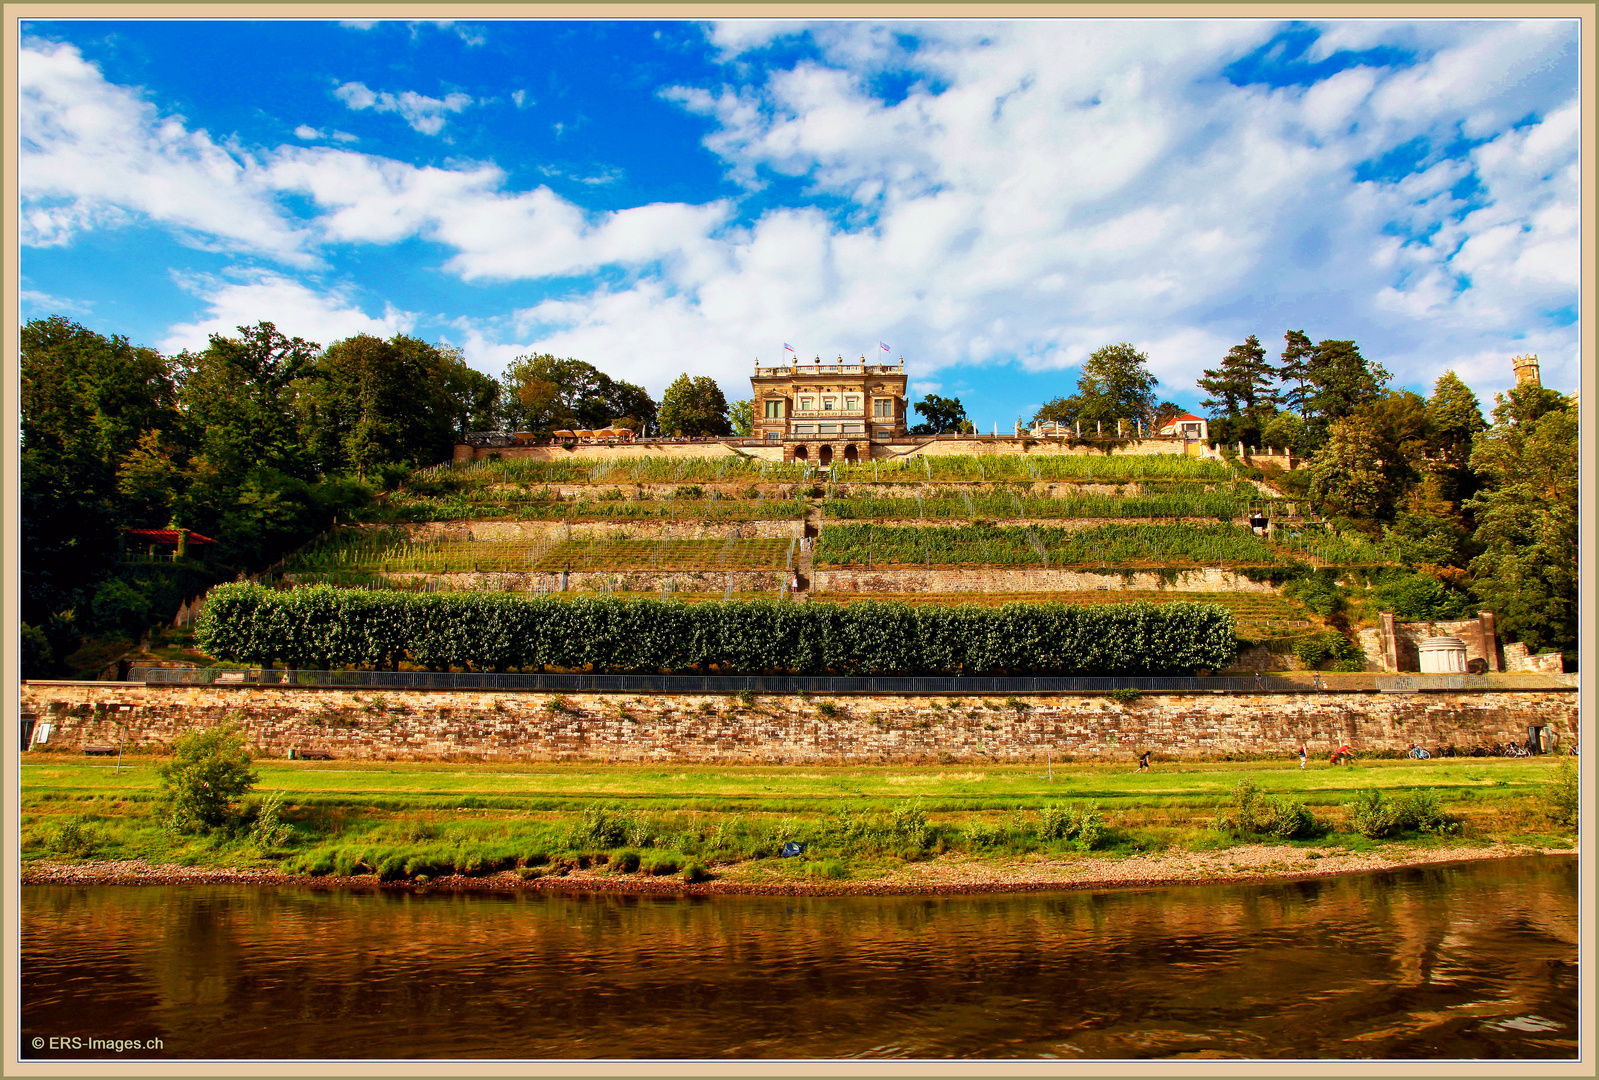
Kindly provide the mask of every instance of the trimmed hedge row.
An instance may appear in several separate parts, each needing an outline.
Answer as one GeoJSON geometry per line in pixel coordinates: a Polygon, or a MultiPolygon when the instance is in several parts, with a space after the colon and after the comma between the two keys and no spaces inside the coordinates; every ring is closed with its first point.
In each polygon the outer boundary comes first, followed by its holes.
{"type": "Polygon", "coordinates": [[[486,593],[418,593],[346,590],[323,585],[276,591],[246,583],[214,589],[196,623],[197,644],[212,656],[264,666],[275,662],[311,669],[359,668],[395,669],[401,661],[430,668],[490,671],[551,668],[612,673],[789,673],[861,675],[967,674],[1156,674],[1220,668],[1232,660],[1237,648],[1234,616],[1220,605],[1195,603],[1095,605],[1016,603],[999,606],[912,606],[898,603],[800,604],[766,600],[697,602],[611,597],[558,598],[486,593]]]}

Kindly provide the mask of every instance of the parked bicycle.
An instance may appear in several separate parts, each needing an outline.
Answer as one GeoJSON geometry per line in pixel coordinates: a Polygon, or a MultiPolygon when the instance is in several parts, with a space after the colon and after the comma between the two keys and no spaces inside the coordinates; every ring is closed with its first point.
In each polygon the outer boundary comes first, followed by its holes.
{"type": "Polygon", "coordinates": [[[1529,748],[1518,743],[1507,743],[1503,749],[1503,756],[1508,757],[1516,757],[1518,758],[1531,756],[1531,752],[1529,748]]]}
{"type": "Polygon", "coordinates": [[[1408,750],[1408,756],[1413,759],[1422,760],[1430,760],[1433,755],[1423,747],[1419,746],[1411,746],[1408,750]]]}

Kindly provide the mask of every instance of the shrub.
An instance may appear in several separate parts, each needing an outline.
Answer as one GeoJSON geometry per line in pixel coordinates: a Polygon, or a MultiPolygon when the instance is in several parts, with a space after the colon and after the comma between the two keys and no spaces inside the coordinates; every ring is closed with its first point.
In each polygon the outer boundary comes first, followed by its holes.
{"type": "Polygon", "coordinates": [[[56,849],[81,858],[93,853],[99,845],[100,837],[97,829],[80,816],[73,816],[59,824],[55,831],[53,845],[56,849]]]}
{"type": "Polygon", "coordinates": [[[574,826],[573,847],[595,846],[607,848],[619,847],[627,840],[628,822],[623,816],[612,813],[602,806],[594,805],[584,810],[581,820],[574,826]]]}
{"type": "Polygon", "coordinates": [[[1436,792],[1431,789],[1415,789],[1396,800],[1394,806],[1401,828],[1418,831],[1441,834],[1449,831],[1454,822],[1443,810],[1441,802],[1436,792]]]}
{"type": "Polygon", "coordinates": [[[1291,839],[1308,835],[1315,829],[1314,818],[1300,801],[1286,796],[1267,796],[1253,781],[1243,780],[1234,786],[1228,807],[1217,821],[1222,828],[1242,836],[1265,835],[1280,839],[1291,839]]]}
{"type": "Polygon", "coordinates": [[[1111,691],[1110,696],[1118,702],[1125,705],[1135,703],[1143,697],[1143,691],[1133,687],[1122,687],[1111,691]]]}
{"type": "Polygon", "coordinates": [[[283,791],[274,791],[269,793],[256,810],[250,829],[250,839],[260,848],[280,847],[286,843],[293,830],[292,826],[280,820],[283,797],[283,791]]]}
{"type": "Polygon", "coordinates": [[[675,854],[663,854],[655,855],[645,866],[646,872],[653,876],[667,876],[677,873],[681,866],[680,858],[675,854]]]}
{"type": "Polygon", "coordinates": [[[1554,781],[1546,786],[1544,794],[1545,813],[1553,821],[1561,825],[1575,825],[1580,804],[1577,772],[1568,761],[1561,763],[1556,772],[1554,781]]]}
{"type": "Polygon", "coordinates": [[[1294,655],[1309,668],[1318,669],[1332,667],[1338,670],[1351,670],[1358,671],[1362,669],[1363,654],[1353,643],[1335,630],[1300,638],[1294,645],[1294,655]]]}
{"type": "Polygon", "coordinates": [[[560,694],[547,700],[544,704],[544,710],[551,715],[567,715],[574,716],[578,714],[578,709],[565,697],[560,694]]]}
{"type": "Polygon", "coordinates": [[[637,871],[641,863],[641,857],[638,851],[625,849],[615,853],[611,856],[609,864],[614,871],[621,873],[633,873],[637,871]]]}
{"type": "MultiPolygon", "coordinates": [[[[554,667],[602,672],[703,672],[713,663],[723,672],[876,675],[1015,673],[1137,674],[1223,668],[1236,653],[1236,623],[1225,606],[1201,603],[1076,605],[1046,602],[950,607],[881,602],[794,605],[770,600],[681,602],[596,596],[567,599],[484,592],[434,593],[347,590],[321,585],[279,591],[237,582],[214,589],[196,625],[196,643],[211,655],[261,663],[277,659],[305,668],[370,667],[392,669],[402,661],[437,668],[456,666],[496,670],[554,667]]],[[[566,702],[557,696],[545,707],[559,713],[566,702]]]]}
{"type": "Polygon", "coordinates": [[[825,700],[817,703],[817,709],[820,714],[825,717],[832,718],[838,715],[841,710],[834,702],[825,700]]]}
{"type": "Polygon", "coordinates": [[[907,803],[895,808],[890,815],[891,829],[895,836],[919,849],[925,848],[931,840],[931,833],[925,812],[919,802],[907,803]]]}
{"type": "Polygon", "coordinates": [[[173,742],[171,756],[156,771],[169,813],[168,824],[178,832],[205,832],[229,824],[234,818],[234,801],[245,795],[259,779],[258,774],[250,768],[252,758],[244,734],[232,722],[184,735],[173,742]]]}
{"type": "Polygon", "coordinates": [[[1314,818],[1301,801],[1284,796],[1268,799],[1261,823],[1261,831],[1283,840],[1292,839],[1310,835],[1315,827],[1314,818]]]}
{"type": "Polygon", "coordinates": [[[1380,839],[1393,835],[1403,826],[1400,812],[1393,804],[1385,802],[1381,791],[1377,789],[1367,789],[1358,793],[1351,805],[1350,824],[1359,834],[1370,839],[1380,839]]]}
{"type": "Polygon", "coordinates": [[[837,880],[846,878],[849,874],[843,862],[835,858],[809,863],[806,867],[806,876],[814,878],[821,878],[837,880]]]}
{"type": "Polygon", "coordinates": [[[706,867],[698,861],[690,860],[684,867],[682,874],[684,881],[688,883],[699,883],[710,879],[712,875],[706,867]]]}

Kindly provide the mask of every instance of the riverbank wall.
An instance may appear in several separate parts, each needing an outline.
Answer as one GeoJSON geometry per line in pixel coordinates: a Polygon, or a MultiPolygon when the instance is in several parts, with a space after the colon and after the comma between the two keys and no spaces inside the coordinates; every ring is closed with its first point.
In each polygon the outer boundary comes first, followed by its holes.
{"type": "Polygon", "coordinates": [[[967,763],[1044,760],[1045,756],[1126,760],[1145,749],[1176,758],[1293,753],[1303,741],[1318,756],[1347,741],[1357,752],[1525,741],[1531,725],[1548,727],[1562,753],[1578,739],[1578,694],[1569,690],[1374,692],[1149,693],[1126,704],[1094,694],[1039,694],[1013,697],[925,695],[760,696],[749,702],[719,694],[535,693],[477,690],[385,690],[243,686],[157,686],[138,683],[25,682],[21,707],[49,730],[42,748],[69,752],[93,746],[156,752],[185,732],[235,718],[264,757],[288,757],[291,751],[362,760],[586,761],[778,764],[967,763]]]}

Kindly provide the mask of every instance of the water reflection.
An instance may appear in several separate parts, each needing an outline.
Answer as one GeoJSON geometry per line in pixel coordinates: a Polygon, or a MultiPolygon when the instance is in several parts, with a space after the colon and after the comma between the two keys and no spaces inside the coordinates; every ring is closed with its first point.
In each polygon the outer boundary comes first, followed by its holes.
{"type": "Polygon", "coordinates": [[[950,898],[714,898],[421,895],[230,887],[27,888],[23,893],[23,1041],[25,1057],[137,1057],[79,1049],[29,1050],[33,1036],[162,1039],[161,1057],[842,1057],[1576,1057],[1576,861],[1529,859],[1283,885],[950,898]]]}

